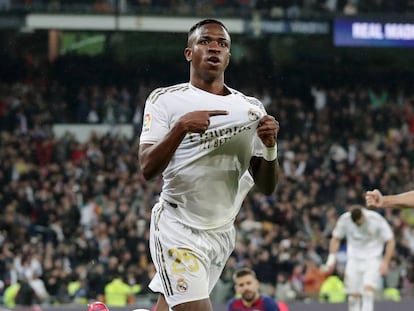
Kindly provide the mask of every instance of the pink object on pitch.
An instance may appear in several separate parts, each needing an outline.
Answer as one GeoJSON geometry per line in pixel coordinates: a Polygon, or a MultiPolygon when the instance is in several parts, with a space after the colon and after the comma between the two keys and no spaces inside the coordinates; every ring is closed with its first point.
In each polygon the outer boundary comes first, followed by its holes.
{"type": "Polygon", "coordinates": [[[109,311],[108,307],[102,302],[96,301],[98,302],[94,302],[88,305],[88,311],[109,311]]]}

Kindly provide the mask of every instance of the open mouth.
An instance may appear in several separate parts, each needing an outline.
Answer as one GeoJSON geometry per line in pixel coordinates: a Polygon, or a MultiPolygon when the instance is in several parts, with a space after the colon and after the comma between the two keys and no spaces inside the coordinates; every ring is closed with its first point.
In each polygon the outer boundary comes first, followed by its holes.
{"type": "Polygon", "coordinates": [[[217,57],[213,56],[208,58],[208,63],[215,65],[219,64],[220,63],[220,59],[217,57]]]}

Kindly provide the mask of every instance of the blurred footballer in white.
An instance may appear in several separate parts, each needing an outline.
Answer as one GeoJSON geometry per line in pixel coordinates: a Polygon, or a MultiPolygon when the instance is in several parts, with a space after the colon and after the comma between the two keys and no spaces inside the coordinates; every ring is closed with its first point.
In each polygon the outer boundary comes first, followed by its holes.
{"type": "Polygon", "coordinates": [[[325,266],[327,270],[333,270],[336,260],[335,255],[339,248],[342,239],[347,239],[347,261],[345,271],[345,284],[348,297],[348,305],[349,311],[374,311],[374,295],[380,276],[386,274],[388,270],[388,266],[395,248],[395,243],[392,230],[386,219],[376,212],[364,208],[361,206],[351,206],[351,210],[345,213],[340,216],[333,231],[330,243],[328,259],[325,266]]]}

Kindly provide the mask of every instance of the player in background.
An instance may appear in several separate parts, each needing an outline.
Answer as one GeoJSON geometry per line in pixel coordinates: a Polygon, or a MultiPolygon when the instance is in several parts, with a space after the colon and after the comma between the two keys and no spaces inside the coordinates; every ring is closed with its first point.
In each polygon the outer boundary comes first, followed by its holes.
{"type": "Polygon", "coordinates": [[[329,248],[329,255],[323,270],[334,271],[336,260],[335,255],[339,249],[342,238],[347,240],[347,260],[345,270],[344,282],[348,296],[348,311],[374,311],[374,294],[381,275],[385,275],[388,271],[388,266],[395,248],[395,243],[392,230],[386,219],[376,212],[364,208],[358,205],[353,205],[349,211],[341,215],[338,220],[332,233],[329,248]]]}
{"type": "Polygon", "coordinates": [[[365,197],[367,207],[386,208],[414,208],[414,191],[409,191],[397,194],[391,195],[384,195],[377,189],[371,191],[367,191],[365,197]]]}
{"type": "Polygon", "coordinates": [[[156,310],[162,311],[213,311],[209,295],[218,280],[227,261],[234,248],[236,235],[234,221],[247,194],[254,184],[266,195],[272,194],[278,181],[277,140],[279,125],[275,118],[267,114],[261,102],[229,87],[224,82],[224,73],[230,61],[231,38],[226,28],[219,20],[207,19],[199,22],[190,29],[184,55],[190,67],[190,81],[172,86],[156,89],[148,97],[145,105],[143,127],[140,138],[139,161],[142,174],[148,180],[162,174],[163,183],[160,199],[152,209],[150,232],[150,245],[151,255],[157,271],[149,286],[155,292],[160,293],[156,310]]]}
{"type": "Polygon", "coordinates": [[[230,300],[227,305],[227,311],[288,311],[287,307],[283,302],[283,309],[281,309],[275,299],[266,295],[261,295],[259,291],[260,285],[255,272],[249,268],[241,268],[234,273],[233,278],[236,297],[230,300]]]}

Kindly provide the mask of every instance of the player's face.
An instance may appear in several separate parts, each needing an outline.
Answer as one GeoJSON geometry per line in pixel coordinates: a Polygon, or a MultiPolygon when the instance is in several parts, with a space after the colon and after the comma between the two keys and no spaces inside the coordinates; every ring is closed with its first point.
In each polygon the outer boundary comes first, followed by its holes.
{"type": "Polygon", "coordinates": [[[235,289],[236,293],[240,294],[243,300],[250,303],[254,302],[258,297],[259,283],[257,279],[251,275],[247,275],[237,279],[235,285],[235,289]]]}
{"type": "Polygon", "coordinates": [[[190,61],[195,74],[201,79],[205,81],[213,81],[217,78],[222,76],[229,63],[230,55],[230,44],[231,46],[230,36],[224,28],[218,24],[209,24],[203,25],[192,34],[188,41],[188,46],[185,50],[185,56],[188,62],[190,61]]]}

